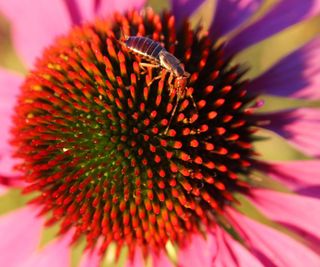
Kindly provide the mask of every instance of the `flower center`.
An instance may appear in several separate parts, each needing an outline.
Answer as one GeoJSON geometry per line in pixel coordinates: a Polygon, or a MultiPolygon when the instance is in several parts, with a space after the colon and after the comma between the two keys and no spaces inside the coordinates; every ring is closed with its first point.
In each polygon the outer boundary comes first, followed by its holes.
{"type": "Polygon", "coordinates": [[[220,222],[217,218],[225,206],[232,203],[234,192],[245,191],[248,181],[244,179],[250,171],[252,151],[252,123],[248,119],[250,115],[245,108],[252,100],[244,89],[244,83],[240,81],[242,74],[237,67],[229,68],[229,62],[224,60],[222,47],[217,48],[199,28],[192,30],[187,23],[176,30],[173,16],[169,14],[157,15],[150,9],[141,14],[131,11],[124,15],[115,14],[113,18],[74,28],[68,35],[60,38],[46,50],[24,83],[16,110],[13,144],[16,148],[16,156],[24,160],[19,166],[29,184],[25,189],[26,192],[40,192],[33,202],[42,207],[42,213],[51,215],[47,225],[59,222],[63,233],[75,228],[74,240],[85,236],[89,247],[93,247],[102,239],[100,247],[102,254],[111,242],[115,242],[119,248],[127,246],[131,255],[137,245],[145,251],[160,252],[169,241],[182,247],[192,233],[202,232],[204,228],[220,222]],[[180,82],[170,81],[171,71],[163,66],[153,67],[142,67],[141,62],[149,63],[150,59],[133,52],[122,40],[124,34],[131,36],[146,36],[159,43],[172,55],[182,61],[185,71],[191,74],[186,83],[182,83],[182,94],[178,95],[175,85],[180,82]]]}

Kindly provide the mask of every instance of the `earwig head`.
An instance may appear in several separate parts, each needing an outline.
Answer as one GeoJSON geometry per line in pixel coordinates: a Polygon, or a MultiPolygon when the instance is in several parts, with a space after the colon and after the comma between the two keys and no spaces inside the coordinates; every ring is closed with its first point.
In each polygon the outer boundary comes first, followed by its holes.
{"type": "Polygon", "coordinates": [[[174,88],[179,91],[180,91],[186,88],[187,84],[187,80],[190,75],[188,76],[180,75],[182,76],[179,76],[175,79],[174,84],[174,88]]]}

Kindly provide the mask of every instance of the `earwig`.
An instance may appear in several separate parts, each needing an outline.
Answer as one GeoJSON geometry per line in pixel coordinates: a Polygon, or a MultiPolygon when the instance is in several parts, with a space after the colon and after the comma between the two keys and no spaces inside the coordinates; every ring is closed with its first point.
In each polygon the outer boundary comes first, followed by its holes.
{"type": "Polygon", "coordinates": [[[136,36],[129,36],[125,38],[123,43],[129,51],[137,54],[150,63],[139,63],[143,67],[150,67],[159,68],[161,67],[170,73],[168,82],[170,87],[170,94],[176,93],[177,95],[176,103],[174,107],[167,127],[164,133],[166,134],[168,130],[180,100],[184,95],[186,91],[187,81],[190,76],[189,72],[186,72],[180,60],[179,60],[173,55],[169,52],[158,42],[146,37],[136,36]]]}

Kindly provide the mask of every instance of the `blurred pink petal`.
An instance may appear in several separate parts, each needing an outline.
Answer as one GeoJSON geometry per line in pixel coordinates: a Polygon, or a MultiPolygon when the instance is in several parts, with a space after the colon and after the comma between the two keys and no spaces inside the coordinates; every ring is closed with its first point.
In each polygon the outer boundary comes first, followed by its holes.
{"type": "Polygon", "coordinates": [[[1,253],[0,260],[0,266],[10,267],[25,266],[24,264],[27,258],[35,251],[40,240],[40,237],[42,225],[42,220],[35,217],[35,212],[31,208],[27,207],[4,215],[0,217],[0,249],[1,253]]]}
{"type": "Polygon", "coordinates": [[[97,16],[103,18],[112,15],[115,11],[124,12],[124,11],[132,8],[141,9],[147,0],[128,1],[130,0],[111,1],[109,0],[94,0],[90,1],[86,0],[66,0],[66,4],[69,10],[73,23],[76,24],[86,21],[94,20],[97,16]]]}
{"type": "Polygon", "coordinates": [[[44,47],[48,46],[56,36],[65,33],[71,27],[72,23],[69,11],[64,0],[50,1],[50,5],[47,1],[27,0],[14,0],[10,1],[0,1],[0,11],[10,20],[12,29],[13,39],[15,47],[27,66],[30,67],[34,64],[36,57],[39,57],[44,47]]]}
{"type": "Polygon", "coordinates": [[[92,1],[84,0],[65,0],[65,4],[69,13],[72,24],[76,25],[85,22],[85,21],[93,19],[95,15],[94,11],[95,7],[95,4],[96,0],[90,0],[92,1]]]}
{"type": "MultiPolygon", "coordinates": [[[[95,11],[96,16],[102,17],[106,17],[109,16],[116,11],[123,13],[125,11],[129,9],[141,9],[145,5],[147,1],[145,0],[137,0],[133,1],[127,0],[108,1],[102,0],[95,0],[94,13],[95,11]]],[[[82,0],[82,2],[87,2],[84,0],[82,0]]]]}
{"type": "Polygon", "coordinates": [[[222,267],[226,266],[231,267],[263,267],[260,261],[249,251],[246,248],[224,231],[217,228],[217,237],[219,244],[219,252],[213,262],[215,267],[222,267]]]}
{"type": "Polygon", "coordinates": [[[92,267],[99,266],[99,264],[101,260],[101,256],[99,254],[98,250],[94,250],[90,251],[86,251],[82,257],[81,260],[80,267],[92,267]]]}
{"type": "Polygon", "coordinates": [[[271,177],[283,183],[289,188],[297,192],[309,188],[314,188],[318,187],[318,197],[320,197],[320,160],[301,160],[299,161],[291,161],[275,162],[271,162],[267,164],[262,164],[259,168],[271,177]]]}
{"type": "Polygon", "coordinates": [[[44,248],[34,252],[28,260],[24,262],[23,267],[57,267],[55,266],[64,267],[69,267],[71,262],[71,258],[70,243],[71,238],[68,235],[61,238],[53,241],[49,244],[44,247],[44,248]]]}
{"type": "Polygon", "coordinates": [[[221,229],[217,227],[214,232],[208,231],[207,234],[206,239],[200,235],[195,235],[185,248],[181,248],[179,251],[178,256],[179,267],[191,267],[198,266],[209,267],[213,266],[218,267],[222,267],[226,266],[231,267],[262,267],[262,265],[257,258],[253,255],[238,242],[231,237],[221,229]]]}
{"type": "Polygon", "coordinates": [[[257,258],[266,266],[289,267],[299,267],[303,266],[314,267],[320,266],[320,257],[307,247],[284,234],[274,229],[253,220],[230,209],[228,211],[233,221],[233,223],[239,227],[244,237],[248,242],[257,258]]]}
{"type": "Polygon", "coordinates": [[[23,77],[15,73],[4,70],[0,68],[0,97],[1,101],[0,110],[0,125],[1,123],[0,132],[0,184],[2,179],[17,179],[18,174],[17,172],[13,172],[12,168],[16,161],[12,158],[11,154],[12,150],[9,144],[10,134],[10,129],[12,125],[12,117],[17,96],[19,92],[19,87],[23,80],[23,77]]]}
{"type": "Polygon", "coordinates": [[[270,121],[270,124],[263,126],[266,128],[273,131],[281,136],[298,149],[302,151],[308,155],[315,156],[320,156],[320,109],[306,108],[300,108],[298,109],[288,110],[284,111],[258,115],[256,117],[266,121],[270,121]]]}
{"type": "Polygon", "coordinates": [[[213,39],[218,38],[227,33],[233,30],[238,27],[255,13],[259,8],[263,2],[263,0],[218,0],[215,14],[213,22],[209,30],[209,32],[213,39]]]}
{"type": "Polygon", "coordinates": [[[4,195],[8,190],[8,187],[6,186],[1,185],[1,182],[0,184],[0,196],[4,195]]]}
{"type": "Polygon", "coordinates": [[[187,267],[202,266],[207,267],[205,266],[210,266],[214,258],[218,252],[218,246],[217,241],[215,236],[211,234],[207,234],[205,238],[201,235],[195,234],[190,241],[186,242],[186,246],[179,249],[178,256],[179,267],[187,267]]]}
{"type": "Polygon", "coordinates": [[[316,0],[279,0],[279,3],[275,4],[269,12],[258,21],[244,30],[238,34],[228,43],[227,48],[228,53],[235,53],[241,50],[285,29],[301,21],[309,18],[316,15],[320,10],[320,1],[316,0]]]}
{"type": "Polygon", "coordinates": [[[285,97],[293,97],[313,100],[320,99],[320,38],[316,38],[309,43],[283,59],[268,71],[261,76],[249,83],[248,89],[257,94],[257,90],[262,93],[270,94],[285,97]]]}
{"type": "Polygon", "coordinates": [[[205,0],[171,0],[172,10],[173,14],[175,15],[176,25],[178,26],[186,19],[201,6],[201,4],[205,2],[205,0]]]}
{"type": "Polygon", "coordinates": [[[142,253],[140,248],[138,246],[135,250],[134,254],[134,258],[131,260],[132,259],[128,259],[125,266],[128,267],[139,267],[144,266],[144,261],[142,253]]]}
{"type": "Polygon", "coordinates": [[[10,1],[0,1],[0,12],[4,14],[10,21],[12,26],[13,39],[16,49],[23,59],[29,69],[35,63],[35,59],[40,56],[44,48],[53,42],[55,37],[65,33],[74,25],[80,24],[84,21],[92,20],[97,16],[106,16],[110,15],[115,11],[123,11],[130,8],[141,8],[146,0],[130,1],[127,0],[113,1],[91,0],[93,1],[83,0],[78,1],[72,0],[59,0],[48,3],[44,1],[30,0],[14,0],[10,1]]]}
{"type": "Polygon", "coordinates": [[[277,192],[270,190],[256,189],[251,191],[252,195],[251,199],[260,210],[268,217],[273,220],[282,224],[290,229],[297,230],[299,234],[303,233],[305,237],[314,242],[316,246],[320,246],[320,200],[313,198],[291,194],[277,192]]]}
{"type": "Polygon", "coordinates": [[[303,195],[316,198],[320,198],[320,185],[312,185],[314,186],[310,186],[302,187],[298,188],[295,192],[301,195],[303,195]]]}
{"type": "Polygon", "coordinates": [[[161,252],[160,255],[156,255],[155,253],[152,253],[152,257],[153,267],[174,267],[174,266],[173,262],[172,264],[168,257],[165,253],[161,252]]]}

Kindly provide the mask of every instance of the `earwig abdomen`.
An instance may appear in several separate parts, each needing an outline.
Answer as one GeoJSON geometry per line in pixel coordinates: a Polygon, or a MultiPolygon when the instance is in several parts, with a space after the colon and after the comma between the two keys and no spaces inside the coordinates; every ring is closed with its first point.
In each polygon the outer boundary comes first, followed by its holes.
{"type": "Polygon", "coordinates": [[[147,60],[151,62],[155,62],[159,63],[159,55],[160,51],[165,50],[165,48],[161,46],[161,44],[146,37],[134,36],[129,36],[124,42],[128,49],[129,49],[145,58],[147,60]]]}

